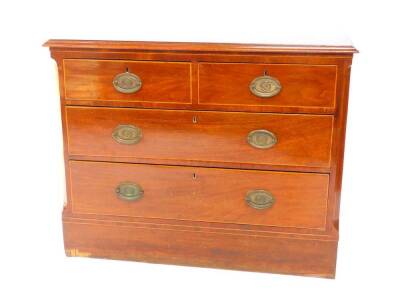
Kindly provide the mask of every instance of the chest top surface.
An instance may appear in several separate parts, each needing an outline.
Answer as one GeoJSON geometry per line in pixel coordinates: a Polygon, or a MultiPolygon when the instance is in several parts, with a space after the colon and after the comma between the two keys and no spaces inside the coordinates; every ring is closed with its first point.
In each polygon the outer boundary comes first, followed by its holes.
{"type": "Polygon", "coordinates": [[[76,40],[51,39],[43,45],[52,48],[90,50],[99,49],[112,51],[113,50],[151,51],[206,52],[216,53],[221,52],[246,53],[310,53],[345,54],[352,54],[357,52],[350,42],[346,42],[330,44],[317,43],[301,44],[275,44],[253,43],[224,43],[202,42],[191,42],[137,41],[130,41],[76,40]]]}

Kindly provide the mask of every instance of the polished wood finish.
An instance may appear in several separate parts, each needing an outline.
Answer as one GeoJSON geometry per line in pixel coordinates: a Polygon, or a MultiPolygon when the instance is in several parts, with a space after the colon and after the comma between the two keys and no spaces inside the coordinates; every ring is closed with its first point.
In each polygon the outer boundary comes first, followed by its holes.
{"type": "Polygon", "coordinates": [[[75,99],[84,100],[121,100],[129,102],[142,101],[182,103],[191,103],[191,79],[190,64],[177,62],[155,62],[91,60],[68,59],[64,61],[64,70],[65,98],[71,100],[75,99]],[[131,94],[125,94],[117,91],[113,85],[113,80],[116,75],[127,71],[139,76],[142,82],[142,86],[140,90],[131,94]]]}
{"type": "Polygon", "coordinates": [[[321,107],[327,109],[334,109],[335,105],[336,77],[336,66],[332,65],[267,64],[203,63],[198,65],[199,69],[199,104],[210,104],[219,105],[222,107],[235,105],[240,106],[244,109],[249,106],[263,107],[263,106],[286,107],[321,107]],[[269,98],[262,98],[255,95],[250,92],[249,85],[254,78],[264,75],[265,73],[279,80],[282,88],[279,94],[269,98]]]}
{"type": "Polygon", "coordinates": [[[69,155],[82,156],[94,159],[98,156],[114,158],[124,157],[127,162],[131,157],[133,162],[138,158],[165,159],[174,164],[185,161],[200,162],[228,162],[234,165],[245,164],[284,166],[321,167],[328,170],[330,166],[330,155],[333,120],[331,116],[270,114],[258,114],[211,112],[176,111],[166,110],[146,110],[132,109],[73,107],[67,106],[66,110],[67,132],[69,155]],[[125,145],[117,143],[111,136],[112,131],[119,125],[133,125],[142,129],[143,139],[135,145],[125,145]],[[259,129],[265,129],[274,133],[277,137],[278,141],[276,145],[268,149],[258,149],[249,145],[246,138],[250,132],[259,129]]]}
{"type": "Polygon", "coordinates": [[[67,256],[94,257],[142,261],[149,262],[243,270],[303,275],[333,278],[335,274],[335,267],[337,245],[336,241],[323,241],[310,238],[302,239],[297,239],[281,237],[266,237],[250,234],[227,234],[221,231],[205,232],[186,228],[172,230],[152,227],[147,224],[108,222],[98,222],[64,217],[64,239],[67,256]]]}
{"type": "Polygon", "coordinates": [[[224,43],[204,43],[182,42],[162,42],[134,41],[111,41],[73,40],[50,39],[43,46],[52,48],[69,49],[94,50],[98,49],[103,50],[110,50],[149,51],[176,52],[217,52],[228,53],[232,52],[255,53],[285,53],[296,54],[300,53],[323,54],[352,54],[358,52],[352,45],[334,46],[321,46],[299,45],[276,45],[254,44],[224,43]]]}
{"type": "Polygon", "coordinates": [[[305,46],[230,44],[51,40],[46,43],[58,66],[68,201],[63,211],[64,241],[67,255],[109,258],[318,276],[331,278],[335,276],[336,254],[339,225],[339,214],[349,82],[352,57],[357,51],[351,46],[305,46]],[[152,88],[130,95],[114,94],[111,75],[128,65],[144,70],[142,76],[152,88]],[[276,97],[259,100],[248,91],[249,77],[260,76],[266,66],[268,74],[281,80],[283,88],[276,97]],[[259,211],[246,205],[237,194],[257,183],[259,190],[267,185],[279,198],[269,210],[259,211]],[[113,195],[116,181],[141,179],[146,195],[136,203],[127,203],[113,195]],[[143,128],[143,138],[137,145],[119,145],[111,137],[114,126],[135,121],[143,128]],[[261,127],[277,134],[278,143],[270,149],[253,149],[246,142],[247,132],[261,127]],[[160,85],[150,83],[155,78],[160,85]]]}
{"type": "MultiPolygon", "coordinates": [[[[337,73],[341,72],[341,65],[345,62],[351,61],[348,55],[326,55],[321,54],[317,55],[313,55],[305,53],[301,54],[291,55],[276,53],[265,55],[259,55],[243,52],[231,52],[221,53],[205,52],[159,51],[155,52],[147,51],[118,51],[110,49],[92,49],[89,51],[80,50],[73,48],[52,48],[52,56],[58,63],[60,78],[64,78],[64,61],[71,59],[81,59],[114,61],[119,60],[137,62],[137,61],[162,62],[186,62],[191,64],[191,101],[186,102],[150,101],[146,98],[143,102],[139,98],[132,101],[126,101],[130,98],[124,99],[77,99],[69,99],[65,97],[64,87],[64,83],[60,82],[63,86],[60,90],[62,103],[68,105],[82,105],[116,107],[132,107],[155,108],[178,109],[203,110],[241,111],[256,112],[308,113],[323,114],[332,114],[336,112],[336,107],[311,106],[269,105],[249,105],[227,104],[199,103],[199,85],[198,66],[201,62],[206,63],[232,63],[278,65],[283,65],[288,64],[292,65],[329,66],[337,66],[337,73]]],[[[342,89],[336,84],[335,103],[340,101],[339,91],[342,89]]],[[[86,88],[90,91],[92,88],[89,84],[86,88]]],[[[339,75],[336,82],[340,81],[341,77],[339,75]]],[[[108,88],[110,87],[110,82],[107,82],[108,88]]]]}
{"type": "Polygon", "coordinates": [[[154,218],[242,224],[319,229],[325,229],[329,175],[319,174],[256,171],[207,168],[181,167],[111,163],[70,161],[71,174],[72,208],[72,213],[154,218]],[[272,193],[276,201],[270,209],[258,210],[251,207],[245,201],[246,193],[256,189],[263,189],[272,193]],[[122,182],[132,182],[140,185],[144,191],[143,198],[131,202],[119,199],[115,192],[115,188],[122,182]]]}

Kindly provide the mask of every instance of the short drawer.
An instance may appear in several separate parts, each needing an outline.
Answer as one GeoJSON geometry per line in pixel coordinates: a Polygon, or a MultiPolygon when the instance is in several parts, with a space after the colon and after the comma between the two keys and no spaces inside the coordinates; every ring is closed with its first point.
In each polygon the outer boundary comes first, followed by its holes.
{"type": "Polygon", "coordinates": [[[324,229],[327,209],[329,175],[322,174],[279,172],[204,168],[133,164],[69,161],[70,167],[72,212],[79,214],[91,214],[130,217],[137,217],[212,222],[317,229],[324,229]]]}
{"type": "Polygon", "coordinates": [[[191,94],[190,63],[176,62],[127,61],[119,60],[97,60],[75,59],[64,59],[64,76],[65,98],[69,100],[114,100],[130,102],[150,102],[173,103],[181,104],[184,103],[191,103],[191,94]]]}
{"type": "Polygon", "coordinates": [[[199,68],[199,105],[247,110],[283,111],[291,109],[291,111],[323,112],[330,113],[334,111],[335,106],[337,69],[335,65],[313,65],[291,64],[257,64],[235,63],[200,63],[199,68]]]}
{"type": "Polygon", "coordinates": [[[123,158],[126,162],[138,162],[137,159],[147,159],[168,160],[168,164],[178,164],[182,161],[191,162],[226,162],[243,165],[249,164],[287,166],[319,167],[326,168],[330,167],[331,140],[333,121],[333,116],[240,113],[230,112],[201,112],[173,110],[114,108],[66,107],[67,134],[69,154],[74,155],[93,157],[123,158]]]}

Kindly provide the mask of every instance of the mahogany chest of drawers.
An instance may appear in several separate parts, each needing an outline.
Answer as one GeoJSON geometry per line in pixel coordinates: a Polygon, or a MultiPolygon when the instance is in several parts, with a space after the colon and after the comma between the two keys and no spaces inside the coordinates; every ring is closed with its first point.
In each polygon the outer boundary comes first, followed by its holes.
{"type": "Polygon", "coordinates": [[[334,277],[335,273],[339,220],[339,208],[350,70],[354,48],[350,46],[290,46],[227,44],[50,40],[45,45],[49,47],[58,67],[64,141],[67,199],[63,214],[64,240],[66,255],[107,258],[328,277],[334,277]]]}

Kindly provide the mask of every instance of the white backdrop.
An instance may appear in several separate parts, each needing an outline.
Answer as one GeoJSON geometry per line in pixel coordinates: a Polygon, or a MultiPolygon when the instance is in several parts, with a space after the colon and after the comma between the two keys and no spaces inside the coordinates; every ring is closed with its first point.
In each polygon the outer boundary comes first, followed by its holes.
{"type": "Polygon", "coordinates": [[[398,287],[400,211],[399,139],[400,121],[399,9],[394,1],[304,1],[215,1],[131,1],[27,1],[13,0],[0,2],[0,101],[0,175],[0,299],[99,299],[208,299],[336,299],[341,297],[400,299],[398,287]],[[64,194],[60,112],[54,62],[50,59],[48,49],[40,47],[48,38],[138,40],[266,41],[289,42],[321,40],[345,31],[360,51],[353,62],[341,213],[341,231],[336,280],[138,263],[92,259],[66,258],[63,251],[61,224],[61,212],[64,194]]]}

